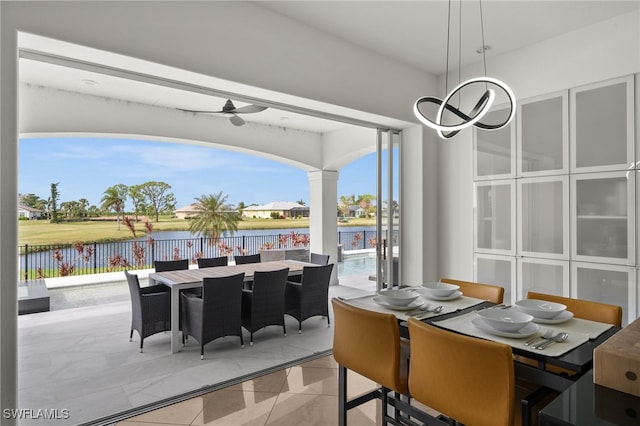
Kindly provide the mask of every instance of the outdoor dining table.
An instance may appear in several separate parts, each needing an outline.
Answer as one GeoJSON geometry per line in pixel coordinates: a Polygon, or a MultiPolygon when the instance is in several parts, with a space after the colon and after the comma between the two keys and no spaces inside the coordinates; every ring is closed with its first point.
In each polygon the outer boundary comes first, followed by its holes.
{"type": "Polygon", "coordinates": [[[491,302],[464,296],[448,301],[437,301],[427,300],[429,307],[442,306],[442,310],[437,313],[429,312],[419,309],[405,311],[390,309],[375,302],[376,294],[366,296],[344,299],[348,303],[358,307],[375,311],[395,314],[400,324],[400,335],[405,338],[409,338],[406,320],[410,317],[414,317],[426,323],[455,332],[507,344],[512,347],[513,354],[523,356],[536,361],[536,366],[514,360],[515,376],[539,385],[562,392],[569,388],[579,379],[593,368],[593,350],[621,329],[612,325],[574,318],[560,324],[539,324],[538,336],[548,329],[555,332],[566,331],[570,336],[567,342],[552,345],[542,350],[534,349],[523,344],[535,335],[525,338],[515,338],[493,335],[474,326],[473,321],[480,309],[518,309],[507,305],[497,305],[491,302]],[[572,375],[564,375],[547,370],[546,365],[553,365],[576,372],[572,375]]]}
{"type": "Polygon", "coordinates": [[[241,273],[245,273],[245,281],[252,281],[255,272],[262,271],[270,271],[289,268],[289,276],[301,275],[305,266],[318,266],[313,264],[305,262],[292,260],[275,261],[203,268],[150,273],[149,278],[150,284],[159,283],[170,287],[171,291],[171,353],[175,353],[180,351],[180,344],[181,340],[180,336],[179,323],[180,314],[179,309],[179,299],[181,290],[192,288],[201,287],[204,278],[214,277],[225,277],[241,273]]]}

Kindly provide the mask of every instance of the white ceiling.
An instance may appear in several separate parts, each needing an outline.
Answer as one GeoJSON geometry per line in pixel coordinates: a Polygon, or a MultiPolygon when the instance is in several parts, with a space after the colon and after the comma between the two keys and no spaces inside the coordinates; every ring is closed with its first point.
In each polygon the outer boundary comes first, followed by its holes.
{"type": "MultiPolygon", "coordinates": [[[[322,32],[433,74],[441,75],[446,68],[447,0],[425,1],[261,1],[256,4],[322,32]]],[[[42,62],[36,58],[21,60],[20,82],[163,107],[203,110],[221,109],[227,97],[224,93],[239,93],[237,84],[186,72],[178,73],[155,66],[152,72],[146,63],[145,74],[171,77],[187,86],[212,88],[210,92],[205,93],[169,85],[157,84],[151,79],[131,79],[125,74],[105,74],[100,68],[82,67],[73,68],[56,63],[42,62]]],[[[487,62],[494,55],[506,53],[640,8],[640,0],[616,1],[532,1],[514,0],[506,1],[484,0],[483,7],[485,44],[492,47],[487,53],[487,62]]],[[[21,47],[33,51],[82,60],[88,58],[121,70],[134,70],[139,75],[142,61],[93,50],[22,33],[20,40],[21,47]]],[[[273,98],[267,91],[255,89],[257,104],[262,100],[274,102],[269,109],[261,113],[241,116],[247,121],[322,133],[344,127],[343,123],[274,108],[283,102],[273,98]]],[[[480,61],[482,57],[474,51],[482,45],[479,26],[478,1],[464,0],[462,8],[462,26],[463,30],[460,56],[462,65],[480,61]]],[[[458,2],[453,2],[452,14],[454,18],[450,67],[455,68],[458,62],[458,2]]],[[[321,111],[326,106],[318,105],[309,109],[321,111]]],[[[248,104],[234,100],[237,108],[248,104]]],[[[398,128],[404,127],[403,123],[397,123],[398,128]]]]}

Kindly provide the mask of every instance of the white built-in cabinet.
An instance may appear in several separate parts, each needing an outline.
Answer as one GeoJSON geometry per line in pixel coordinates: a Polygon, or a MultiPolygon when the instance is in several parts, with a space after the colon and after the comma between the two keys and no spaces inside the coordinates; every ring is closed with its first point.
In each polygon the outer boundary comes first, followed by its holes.
{"type": "Polygon", "coordinates": [[[474,272],[476,281],[505,286],[505,301],[513,303],[531,291],[575,297],[623,306],[625,324],[637,318],[640,305],[638,270],[640,265],[637,254],[640,198],[639,192],[640,163],[636,145],[640,130],[635,127],[640,113],[633,108],[640,99],[640,89],[635,76],[626,76],[518,101],[516,119],[506,128],[496,132],[474,129],[474,272]]]}

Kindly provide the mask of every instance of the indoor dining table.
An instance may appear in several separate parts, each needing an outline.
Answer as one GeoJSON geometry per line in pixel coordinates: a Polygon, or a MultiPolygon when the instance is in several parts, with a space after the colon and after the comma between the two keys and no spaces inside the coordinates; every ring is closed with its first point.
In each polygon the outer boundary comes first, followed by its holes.
{"type": "Polygon", "coordinates": [[[305,262],[293,260],[281,260],[275,261],[264,262],[193,269],[171,271],[150,273],[149,276],[150,285],[159,283],[170,287],[171,291],[171,353],[177,353],[180,349],[180,344],[181,340],[179,326],[179,320],[180,316],[179,307],[179,299],[181,290],[192,288],[201,287],[204,278],[229,276],[241,273],[245,274],[245,281],[252,281],[255,272],[262,271],[270,271],[289,268],[289,276],[301,275],[305,266],[317,266],[317,265],[305,262]]]}

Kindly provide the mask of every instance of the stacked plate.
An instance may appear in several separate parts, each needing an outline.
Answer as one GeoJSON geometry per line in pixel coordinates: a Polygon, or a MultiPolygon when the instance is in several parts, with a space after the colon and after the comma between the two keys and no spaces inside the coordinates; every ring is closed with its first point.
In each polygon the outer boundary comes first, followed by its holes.
{"type": "Polygon", "coordinates": [[[566,310],[566,305],[558,303],[534,299],[525,299],[516,302],[515,306],[521,311],[530,315],[533,316],[533,321],[537,323],[552,324],[558,324],[567,321],[573,317],[573,313],[566,310]]]}
{"type": "Polygon", "coordinates": [[[422,285],[420,289],[420,294],[425,297],[429,299],[446,301],[447,300],[453,300],[459,298],[463,294],[459,290],[460,286],[441,282],[430,282],[422,285]]]}
{"type": "Polygon", "coordinates": [[[480,329],[494,335],[515,338],[526,338],[538,331],[538,326],[533,322],[534,316],[521,312],[517,309],[505,308],[489,308],[477,312],[477,317],[472,320],[473,324],[480,329]]]}
{"type": "Polygon", "coordinates": [[[421,306],[425,301],[418,299],[420,295],[416,292],[412,290],[396,290],[388,289],[386,290],[382,290],[378,292],[378,296],[374,297],[373,300],[380,305],[389,309],[402,311],[415,309],[421,306]]]}

